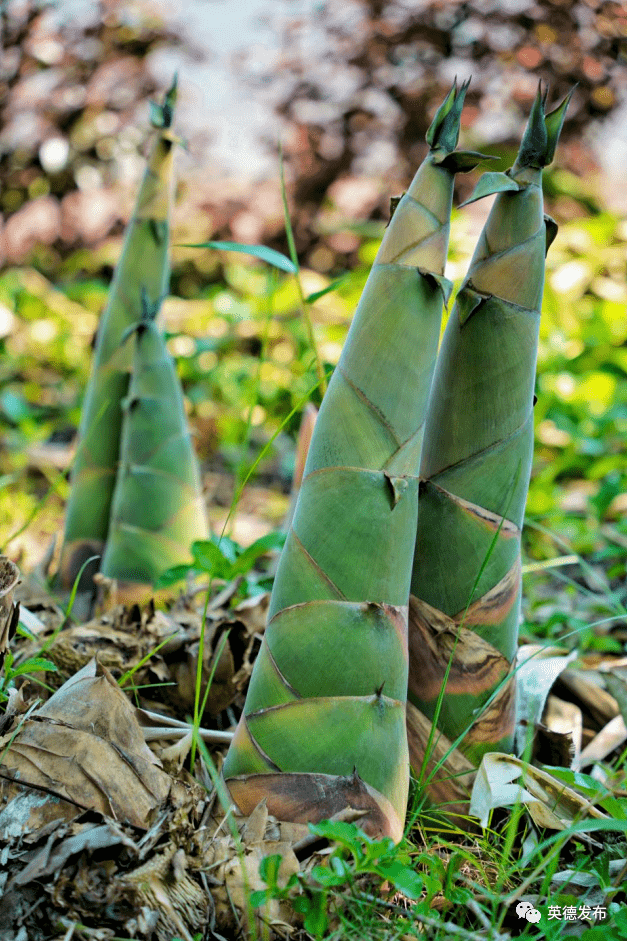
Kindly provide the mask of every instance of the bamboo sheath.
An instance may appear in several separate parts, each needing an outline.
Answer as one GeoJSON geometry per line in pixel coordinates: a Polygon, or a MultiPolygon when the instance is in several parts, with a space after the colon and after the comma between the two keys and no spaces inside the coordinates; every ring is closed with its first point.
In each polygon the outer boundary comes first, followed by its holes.
{"type": "Polygon", "coordinates": [[[443,302],[451,287],[443,278],[455,171],[475,166],[481,155],[455,152],[465,88],[452,90],[436,116],[427,137],[431,149],[393,214],[361,298],[338,365],[332,377],[315,426],[296,509],[276,575],[264,641],[256,661],[244,709],[222,771],[234,802],[248,814],[263,796],[278,819],[302,822],[322,820],[349,806],[364,813],[359,825],[372,835],[402,836],[408,791],[408,758],[405,718],[407,679],[407,607],[417,515],[417,481],[427,400],[436,356],[443,302]]]}
{"type": "MultiPolygon", "coordinates": [[[[569,98],[548,115],[539,89],[516,162],[507,173],[484,173],[470,201],[492,193],[498,193],[448,322],[437,363],[429,404],[421,466],[420,506],[411,588],[409,624],[409,722],[418,728],[424,718],[432,720],[446,672],[450,668],[437,724],[443,737],[453,743],[463,733],[458,749],[475,766],[486,751],[512,749],[515,717],[515,678],[512,666],[517,646],[521,591],[520,539],[533,453],[533,414],[535,371],[546,251],[556,232],[555,223],[543,212],[542,167],[552,161],[569,98]]],[[[409,733],[412,767],[420,773],[425,756],[425,735],[409,733]]],[[[459,783],[451,777],[448,792],[451,802],[460,799],[459,783]]]]}

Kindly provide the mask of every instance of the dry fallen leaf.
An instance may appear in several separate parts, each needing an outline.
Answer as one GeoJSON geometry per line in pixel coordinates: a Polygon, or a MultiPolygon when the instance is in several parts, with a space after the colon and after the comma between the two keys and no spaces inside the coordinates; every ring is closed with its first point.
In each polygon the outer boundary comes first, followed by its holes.
{"type": "Polygon", "coordinates": [[[567,669],[560,676],[559,681],[560,685],[566,688],[570,694],[580,706],[585,716],[586,712],[601,727],[618,715],[619,711],[617,702],[601,685],[603,681],[600,674],[598,678],[599,682],[595,682],[583,676],[579,671],[567,669]]]}
{"type": "MultiPolygon", "coordinates": [[[[269,601],[269,595],[265,594],[245,600],[232,610],[209,610],[206,622],[203,647],[202,683],[204,688],[213,672],[213,677],[206,704],[206,713],[216,715],[231,705],[245,689],[251,674],[254,660],[260,644],[260,635],[264,630],[269,601]],[[224,634],[228,634],[227,641],[223,643],[224,634]],[[214,659],[220,653],[217,665],[214,659]]],[[[185,711],[193,710],[195,701],[199,650],[202,625],[202,612],[186,612],[187,630],[180,636],[178,652],[172,647],[163,654],[172,677],[178,686],[169,692],[170,703],[185,711]]],[[[169,615],[180,622],[182,614],[173,609],[169,615]]]]}
{"type": "Polygon", "coordinates": [[[175,937],[181,941],[193,941],[193,935],[205,928],[210,907],[209,900],[198,884],[186,873],[185,852],[171,844],[164,852],[155,856],[138,868],[119,877],[120,882],[131,897],[138,911],[137,926],[140,932],[144,932],[160,941],[171,941],[175,937]]]}
{"type": "Polygon", "coordinates": [[[74,674],[95,657],[109,670],[117,676],[136,668],[139,662],[146,657],[166,639],[176,634],[180,627],[160,612],[155,610],[154,604],[149,603],[142,610],[137,604],[126,607],[120,605],[87,622],[67,626],[53,636],[47,655],[56,665],[59,673],[49,676],[53,683],[59,676],[62,680],[74,674]]]}
{"type": "Polygon", "coordinates": [[[578,769],[585,767],[597,761],[602,761],[617,748],[623,745],[627,737],[627,727],[623,718],[619,715],[606,724],[586,746],[582,751],[574,767],[578,769]]]}
{"type": "MultiPolygon", "coordinates": [[[[135,669],[135,682],[152,686],[152,694],[157,702],[163,698],[169,709],[185,712],[194,710],[199,648],[203,622],[203,608],[192,608],[184,597],[167,612],[155,609],[154,603],[149,602],[142,608],[138,605],[119,605],[87,622],[65,627],[55,637],[47,653],[60,672],[49,676],[50,683],[73,674],[96,656],[116,677],[135,669]],[[165,684],[165,694],[154,685],[165,684]],[[148,661],[137,671],[138,663],[148,661]]],[[[261,595],[243,602],[233,609],[221,607],[219,597],[212,601],[207,612],[203,643],[203,685],[213,676],[205,711],[209,715],[217,715],[233,703],[246,688],[265,623],[269,596],[261,595]],[[214,662],[219,651],[220,657],[214,670],[214,662]],[[221,643],[228,633],[226,644],[221,643]]]]}
{"type": "Polygon", "coordinates": [[[517,717],[515,737],[516,751],[520,754],[524,753],[529,737],[533,735],[542,717],[547,698],[555,682],[571,661],[577,656],[576,652],[569,653],[564,649],[556,647],[548,647],[537,644],[528,644],[520,647],[517,652],[517,717]]]}
{"type": "Polygon", "coordinates": [[[576,765],[581,750],[583,726],[581,710],[573,704],[550,694],[547,699],[541,724],[536,724],[536,737],[534,743],[533,758],[536,764],[557,765],[568,768],[576,765]]]}
{"type": "Polygon", "coordinates": [[[13,600],[14,590],[19,580],[20,574],[16,565],[5,556],[0,556],[0,671],[3,667],[6,652],[10,641],[16,630],[19,616],[19,605],[14,605],[13,600]]]}
{"type": "Polygon", "coordinates": [[[15,726],[0,739],[0,778],[1,790],[6,800],[33,788],[81,808],[93,810],[141,828],[146,828],[152,811],[164,803],[171,790],[171,779],[159,766],[159,762],[145,743],[134,709],[107,670],[94,660],[69,680],[42,706],[24,719],[16,719],[15,726]]]}
{"type": "MultiPolygon", "coordinates": [[[[291,875],[299,871],[300,866],[293,849],[294,841],[309,832],[306,827],[285,827],[268,814],[266,801],[262,800],[248,818],[234,818],[239,828],[239,840],[235,839],[224,820],[217,829],[205,849],[205,867],[210,875],[218,925],[225,928],[242,929],[245,937],[249,937],[250,925],[249,892],[266,889],[265,884],[259,874],[259,865],[264,857],[277,854],[282,857],[278,878],[278,884],[284,887],[291,875]]],[[[257,936],[267,937],[268,926],[272,932],[271,937],[287,938],[292,934],[296,915],[289,905],[279,900],[271,900],[255,912],[257,936]]]]}
{"type": "Polygon", "coordinates": [[[525,804],[531,817],[538,826],[558,830],[566,829],[576,820],[586,816],[604,820],[608,816],[592,806],[588,800],[549,773],[513,756],[493,752],[484,755],[475,780],[471,797],[470,814],[479,818],[483,828],[487,825],[490,809],[498,807],[511,806],[519,802],[525,804]]]}

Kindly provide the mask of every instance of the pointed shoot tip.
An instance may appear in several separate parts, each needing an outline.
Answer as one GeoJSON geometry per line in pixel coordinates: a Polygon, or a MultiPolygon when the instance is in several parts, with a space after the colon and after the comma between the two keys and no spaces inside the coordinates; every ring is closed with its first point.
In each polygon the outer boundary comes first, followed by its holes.
{"type": "Polygon", "coordinates": [[[178,72],[175,72],[170,86],[164,96],[163,104],[160,105],[152,101],[150,103],[150,121],[153,127],[166,130],[170,128],[172,125],[178,92],[178,72]]]}
{"type": "Polygon", "coordinates": [[[548,93],[548,86],[543,94],[540,82],[538,88],[530,114],[515,164],[515,168],[531,167],[540,169],[552,162],[561,130],[564,122],[567,107],[574,91],[574,87],[558,107],[546,114],[546,104],[548,93]]]}
{"type": "Polygon", "coordinates": [[[454,83],[444,101],[438,110],[426,134],[426,139],[431,149],[439,149],[449,153],[455,150],[459,137],[461,115],[467,90],[470,83],[470,78],[463,82],[460,88],[457,87],[457,77],[455,77],[454,83]]]}

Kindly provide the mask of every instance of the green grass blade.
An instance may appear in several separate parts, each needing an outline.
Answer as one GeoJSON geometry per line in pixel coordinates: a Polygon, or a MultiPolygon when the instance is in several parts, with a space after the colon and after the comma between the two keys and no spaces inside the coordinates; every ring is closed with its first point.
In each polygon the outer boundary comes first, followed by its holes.
{"type": "Polygon", "coordinates": [[[201,243],[185,243],[180,247],[229,251],[253,256],[286,273],[296,274],[298,269],[294,263],[281,252],[263,245],[245,244],[226,241],[209,241],[201,243]]]}

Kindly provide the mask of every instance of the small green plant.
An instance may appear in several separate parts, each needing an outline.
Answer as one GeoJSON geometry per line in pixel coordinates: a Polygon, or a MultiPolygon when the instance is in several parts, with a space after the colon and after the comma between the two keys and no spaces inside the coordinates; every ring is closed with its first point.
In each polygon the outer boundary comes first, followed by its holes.
{"type": "MultiPolygon", "coordinates": [[[[12,652],[8,650],[5,657],[3,670],[0,676],[0,708],[9,701],[10,691],[15,688],[15,678],[41,672],[54,672],[58,669],[55,664],[49,660],[38,656],[32,657],[14,667],[15,660],[12,652]]],[[[23,630],[18,627],[18,633],[27,636],[23,630]]]]}
{"type": "Polygon", "coordinates": [[[217,579],[229,582],[241,576],[243,580],[238,593],[246,597],[264,592],[270,587],[272,580],[271,576],[258,571],[256,567],[261,557],[274,550],[280,551],[285,541],[285,532],[273,531],[258,539],[246,548],[227,536],[213,536],[208,540],[197,541],[192,544],[192,554],[193,558],[191,563],[172,567],[162,574],[155,584],[156,589],[168,587],[187,577],[206,575],[212,580],[217,579]]]}
{"type": "Polygon", "coordinates": [[[364,876],[369,876],[390,884],[392,890],[414,900],[420,899],[426,887],[428,900],[442,889],[441,881],[418,874],[412,867],[409,854],[388,837],[378,841],[370,838],[353,823],[323,821],[315,825],[309,824],[310,833],[320,838],[335,841],[336,845],[325,865],[316,865],[310,872],[293,874],[283,888],[278,883],[281,855],[270,855],[260,862],[259,873],[269,888],[251,893],[252,906],[259,908],[271,900],[288,900],[295,911],[304,916],[304,927],[317,939],[322,938],[329,927],[329,908],[334,893],[357,889],[364,876]]]}

